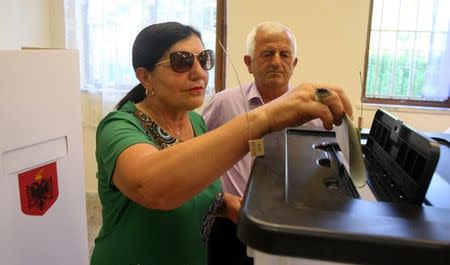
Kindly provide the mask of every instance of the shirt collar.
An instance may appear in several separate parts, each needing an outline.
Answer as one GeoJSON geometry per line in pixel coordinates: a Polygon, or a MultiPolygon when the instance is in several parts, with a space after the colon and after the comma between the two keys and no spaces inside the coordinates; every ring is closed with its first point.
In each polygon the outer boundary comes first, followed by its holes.
{"type": "Polygon", "coordinates": [[[253,102],[263,104],[263,100],[257,88],[255,83],[253,82],[252,82],[249,87],[247,91],[247,96],[246,94],[247,100],[248,104],[249,103],[253,102]]]}
{"type": "MultiPolygon", "coordinates": [[[[247,103],[252,103],[252,102],[261,104],[261,105],[263,104],[263,100],[259,92],[255,83],[256,82],[251,82],[246,90],[248,92],[246,93],[247,103]]],[[[288,87],[288,91],[292,90],[292,88],[290,84],[288,87]]]]}

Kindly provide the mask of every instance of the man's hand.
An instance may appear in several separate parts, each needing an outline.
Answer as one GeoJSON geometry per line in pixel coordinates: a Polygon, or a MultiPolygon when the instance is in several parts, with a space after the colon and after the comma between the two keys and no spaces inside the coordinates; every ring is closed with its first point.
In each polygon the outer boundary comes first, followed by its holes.
{"type": "Polygon", "coordinates": [[[344,112],[351,118],[353,113],[351,103],[341,87],[335,85],[324,83],[302,83],[297,87],[289,91],[282,96],[254,110],[260,113],[265,117],[268,128],[265,133],[272,131],[277,131],[287,127],[295,127],[314,119],[321,118],[324,128],[329,130],[333,129],[333,125],[341,125],[344,112]],[[318,102],[316,93],[317,89],[327,91],[327,96],[322,98],[318,102]]]}

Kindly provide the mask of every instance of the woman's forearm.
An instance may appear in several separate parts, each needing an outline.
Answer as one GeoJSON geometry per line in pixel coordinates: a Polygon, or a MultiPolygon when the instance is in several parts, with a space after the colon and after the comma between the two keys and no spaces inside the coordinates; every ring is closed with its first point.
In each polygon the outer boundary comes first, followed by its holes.
{"type": "MultiPolygon", "coordinates": [[[[267,122],[264,116],[256,111],[248,113],[249,127],[247,124],[247,116],[241,115],[215,130],[189,140],[158,152],[154,152],[145,157],[141,162],[141,170],[143,177],[139,186],[139,193],[144,197],[158,198],[156,205],[149,205],[162,209],[172,209],[177,207],[194,196],[222,175],[237,162],[248,152],[249,129],[250,127],[252,138],[259,138],[268,132],[267,122]]],[[[149,201],[154,203],[155,199],[149,199],[149,201]]]]}

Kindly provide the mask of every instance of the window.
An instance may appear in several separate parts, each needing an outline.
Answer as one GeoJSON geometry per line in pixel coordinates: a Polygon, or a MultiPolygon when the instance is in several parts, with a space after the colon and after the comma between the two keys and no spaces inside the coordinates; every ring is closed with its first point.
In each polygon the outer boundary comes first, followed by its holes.
{"type": "Polygon", "coordinates": [[[450,81],[450,40],[449,36],[450,16],[450,0],[372,0],[371,17],[366,78],[364,97],[364,102],[429,106],[450,107],[449,101],[450,81]]]}
{"type": "MultiPolygon", "coordinates": [[[[216,1],[204,0],[122,0],[118,1],[98,0],[65,0],[66,16],[66,38],[70,48],[79,48],[81,61],[82,90],[102,93],[103,102],[108,101],[115,103],[126,93],[138,83],[132,67],[131,51],[134,40],[139,31],[150,24],[167,21],[175,21],[193,26],[201,32],[205,47],[212,50],[216,50],[216,14],[217,6],[216,1]]],[[[215,71],[209,71],[209,82],[205,97],[210,97],[214,93],[215,71]]],[[[217,62],[216,67],[221,63],[217,62]]]]}

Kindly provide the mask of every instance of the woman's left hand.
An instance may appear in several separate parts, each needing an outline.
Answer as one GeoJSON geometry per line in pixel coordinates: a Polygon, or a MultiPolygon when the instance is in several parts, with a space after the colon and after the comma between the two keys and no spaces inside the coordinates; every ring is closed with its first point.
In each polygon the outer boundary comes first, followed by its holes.
{"type": "Polygon", "coordinates": [[[237,223],[237,221],[242,202],[242,197],[236,196],[226,192],[224,192],[223,203],[223,204],[220,211],[220,215],[221,215],[228,218],[234,222],[237,223]]]}

